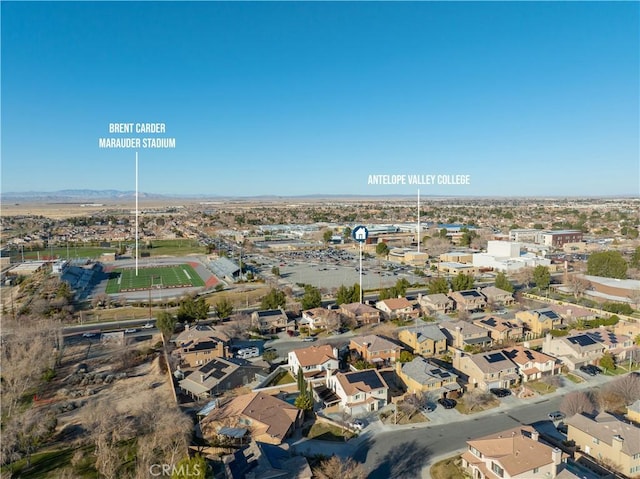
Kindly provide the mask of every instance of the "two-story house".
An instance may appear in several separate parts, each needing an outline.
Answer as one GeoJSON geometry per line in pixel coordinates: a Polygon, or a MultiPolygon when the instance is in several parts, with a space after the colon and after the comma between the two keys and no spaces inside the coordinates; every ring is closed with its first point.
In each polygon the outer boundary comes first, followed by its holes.
{"type": "Polygon", "coordinates": [[[522,346],[503,349],[503,351],[511,361],[515,363],[522,382],[539,379],[544,376],[555,375],[560,373],[561,365],[559,361],[554,357],[541,352],[529,349],[522,346]]]}
{"type": "Polygon", "coordinates": [[[522,338],[524,334],[524,325],[518,321],[505,319],[495,316],[487,316],[473,321],[473,324],[487,330],[489,335],[493,342],[499,344],[511,340],[518,340],[522,338]]]}
{"type": "Polygon", "coordinates": [[[179,382],[179,387],[186,393],[196,399],[201,399],[219,395],[229,390],[239,387],[248,385],[255,381],[259,377],[268,375],[268,371],[245,360],[230,358],[226,359],[222,358],[214,358],[209,361],[188,375],[179,382]]]}
{"type": "Polygon", "coordinates": [[[538,335],[545,333],[553,329],[560,329],[564,327],[563,321],[562,317],[550,308],[541,308],[532,310],[520,311],[515,314],[515,318],[523,322],[531,333],[538,335]]]}
{"type": "Polygon", "coordinates": [[[461,386],[457,382],[458,376],[453,372],[431,363],[427,359],[420,357],[415,357],[411,362],[405,363],[396,363],[396,372],[407,388],[407,391],[411,393],[428,392],[433,394],[438,398],[444,397],[453,392],[457,392],[461,390],[461,386]]]}
{"type": "Polygon", "coordinates": [[[487,286],[489,287],[482,288],[481,292],[484,296],[486,300],[487,304],[492,304],[498,306],[507,306],[515,303],[515,298],[514,300],[513,294],[508,291],[498,288],[494,286],[487,286]]]}
{"type": "Polygon", "coordinates": [[[420,315],[419,309],[415,308],[411,302],[405,298],[391,298],[376,302],[376,308],[381,311],[386,319],[407,319],[414,318],[420,315]]]}
{"type": "Polygon", "coordinates": [[[398,339],[416,354],[422,356],[428,357],[443,354],[447,351],[447,337],[436,324],[428,324],[419,326],[403,329],[398,333],[398,339]]]}
{"type": "Polygon", "coordinates": [[[207,325],[197,325],[190,328],[188,324],[183,331],[175,339],[176,348],[172,354],[177,357],[181,364],[188,367],[198,367],[210,361],[215,358],[225,358],[230,357],[229,346],[230,339],[226,334],[207,325]]]}
{"type": "Polygon", "coordinates": [[[462,379],[466,381],[468,390],[478,388],[488,392],[491,388],[508,388],[516,384],[519,380],[518,370],[516,364],[502,351],[493,351],[475,354],[466,354],[457,350],[453,359],[453,365],[462,379]]]}
{"type": "Polygon", "coordinates": [[[305,323],[312,330],[326,330],[331,331],[341,326],[341,320],[340,313],[335,310],[331,310],[318,307],[302,311],[302,323],[305,323]]]}
{"type": "Polygon", "coordinates": [[[435,293],[437,294],[419,295],[418,302],[420,305],[428,314],[437,313],[447,314],[454,310],[454,301],[446,295],[441,293],[435,293]]]}
{"type": "Polygon", "coordinates": [[[349,349],[356,352],[363,360],[375,365],[387,365],[395,362],[399,360],[402,347],[386,339],[376,335],[367,335],[351,338],[349,344],[349,349]]]}
{"type": "Polygon", "coordinates": [[[302,369],[305,379],[312,382],[324,380],[327,371],[336,371],[339,367],[339,363],[336,353],[331,345],[326,344],[315,346],[293,350],[288,353],[288,366],[293,376],[297,378],[298,370],[302,369]]]}
{"type": "Polygon", "coordinates": [[[380,323],[382,316],[381,311],[369,305],[361,303],[340,304],[340,313],[347,318],[355,322],[359,326],[370,324],[376,324],[380,323]]]}
{"type": "Polygon", "coordinates": [[[595,416],[591,416],[584,413],[577,414],[565,420],[568,427],[567,440],[575,442],[582,452],[600,461],[606,461],[613,465],[619,472],[629,477],[638,477],[640,473],[640,428],[633,424],[629,424],[606,412],[602,412],[595,416]]]}
{"type": "Polygon", "coordinates": [[[465,311],[482,311],[486,306],[486,298],[481,292],[475,289],[470,290],[456,291],[449,293],[449,296],[453,301],[455,305],[455,309],[465,311]]]}
{"type": "Polygon", "coordinates": [[[290,330],[295,330],[295,321],[289,320],[285,312],[282,308],[277,309],[256,311],[251,314],[251,326],[256,328],[263,334],[274,334],[281,331],[290,330]]]}
{"type": "Polygon", "coordinates": [[[556,478],[565,467],[566,457],[560,450],[542,442],[537,431],[532,426],[519,426],[508,430],[467,441],[468,448],[462,455],[462,466],[473,479],[497,479],[501,478],[522,479],[549,479],[556,478]]]}
{"type": "Polygon", "coordinates": [[[466,347],[483,347],[490,346],[493,342],[487,330],[467,321],[459,320],[457,321],[446,321],[439,324],[441,330],[445,335],[447,339],[447,345],[454,348],[463,349],[466,347]]]}
{"type": "Polygon", "coordinates": [[[546,335],[542,348],[542,352],[555,357],[568,367],[569,370],[574,370],[583,365],[596,363],[602,356],[605,349],[604,345],[595,340],[591,336],[581,333],[563,337],[553,337],[549,334],[546,335]]]}
{"type": "Polygon", "coordinates": [[[376,411],[387,405],[389,388],[383,378],[377,370],[373,369],[364,370],[345,373],[338,373],[328,378],[327,386],[339,397],[341,408],[348,414],[353,416],[365,414],[372,411],[376,411]]]}
{"type": "Polygon", "coordinates": [[[613,354],[616,359],[620,361],[623,361],[628,358],[628,354],[634,349],[636,348],[632,337],[616,334],[615,332],[607,330],[603,325],[602,327],[582,331],[580,332],[587,335],[604,346],[604,351],[613,354]]]}

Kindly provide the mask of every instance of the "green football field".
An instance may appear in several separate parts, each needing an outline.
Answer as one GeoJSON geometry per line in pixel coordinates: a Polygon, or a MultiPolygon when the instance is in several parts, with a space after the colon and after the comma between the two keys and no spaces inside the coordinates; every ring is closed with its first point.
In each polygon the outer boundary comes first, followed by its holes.
{"type": "Polygon", "coordinates": [[[157,267],[150,267],[138,268],[138,275],[136,276],[135,268],[119,268],[110,272],[106,292],[108,294],[113,294],[121,292],[145,290],[153,288],[204,287],[204,282],[196,272],[192,266],[187,264],[180,264],[157,267]]]}

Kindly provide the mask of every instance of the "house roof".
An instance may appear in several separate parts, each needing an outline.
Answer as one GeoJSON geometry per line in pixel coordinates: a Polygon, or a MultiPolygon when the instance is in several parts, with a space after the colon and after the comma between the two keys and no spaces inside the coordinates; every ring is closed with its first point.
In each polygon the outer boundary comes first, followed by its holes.
{"type": "Polygon", "coordinates": [[[176,344],[180,345],[191,342],[195,343],[201,340],[213,339],[217,339],[224,342],[228,342],[230,339],[224,332],[216,330],[212,327],[208,325],[197,325],[184,330],[175,339],[176,344]]]}
{"type": "Polygon", "coordinates": [[[513,329],[518,329],[524,327],[515,321],[513,321],[493,316],[489,316],[484,318],[480,319],[474,321],[474,324],[485,329],[501,332],[513,329]]]}
{"type": "Polygon", "coordinates": [[[515,365],[503,351],[491,351],[488,352],[470,355],[467,357],[484,373],[493,373],[516,367],[515,365]]]}
{"type": "Polygon", "coordinates": [[[529,349],[522,346],[518,346],[502,350],[507,356],[507,357],[520,366],[522,366],[530,362],[539,363],[544,363],[550,361],[556,362],[556,358],[541,352],[529,349]]]}
{"type": "Polygon", "coordinates": [[[410,362],[404,363],[401,368],[402,373],[421,384],[426,384],[433,381],[444,381],[456,380],[457,375],[440,367],[431,364],[427,359],[420,357],[416,357],[410,362]]]}
{"type": "Polygon", "coordinates": [[[586,330],[581,333],[587,335],[596,341],[603,344],[607,345],[607,347],[624,347],[624,342],[629,342],[631,338],[627,336],[621,335],[616,334],[604,328],[593,328],[595,329],[586,330]]]}
{"type": "Polygon", "coordinates": [[[254,392],[235,397],[225,404],[213,410],[202,422],[206,424],[230,418],[244,416],[257,422],[262,427],[251,425],[255,428],[251,431],[256,435],[267,434],[282,441],[291,427],[300,417],[302,413],[298,408],[273,396],[260,392],[254,392]]]}
{"type": "Polygon", "coordinates": [[[448,331],[452,333],[456,333],[456,328],[459,328],[464,338],[465,337],[473,335],[479,335],[486,336],[487,330],[472,323],[461,320],[456,321],[445,321],[440,324],[440,328],[448,331]]]}
{"type": "Polygon", "coordinates": [[[640,428],[621,421],[609,413],[603,412],[594,417],[590,417],[583,413],[574,415],[566,420],[566,424],[606,443],[611,446],[616,437],[622,439],[622,452],[628,455],[640,454],[640,428]]]}
{"type": "Polygon", "coordinates": [[[599,350],[603,348],[602,344],[598,342],[588,335],[583,333],[575,335],[566,337],[561,337],[560,340],[565,342],[573,349],[577,351],[595,351],[599,350]]]}
{"type": "Polygon", "coordinates": [[[179,382],[180,387],[187,391],[197,395],[209,392],[236,371],[242,368],[251,369],[257,372],[262,369],[247,362],[235,359],[214,358],[190,374],[179,382]]]}
{"type": "Polygon", "coordinates": [[[498,297],[507,295],[512,297],[512,293],[508,291],[498,288],[494,286],[489,286],[482,289],[481,293],[488,297],[498,297]]]}
{"type": "Polygon", "coordinates": [[[446,335],[442,332],[440,328],[434,324],[430,324],[417,327],[409,328],[408,331],[414,334],[416,334],[418,343],[420,343],[428,339],[436,341],[441,340],[446,340],[446,335]]]}
{"type": "Polygon", "coordinates": [[[365,335],[351,338],[350,342],[355,344],[361,347],[365,347],[369,352],[374,353],[382,351],[393,350],[398,350],[402,349],[402,347],[386,339],[376,335],[365,335]]]}
{"type": "Polygon", "coordinates": [[[378,371],[374,369],[365,370],[345,373],[340,373],[336,374],[336,379],[341,385],[346,394],[350,396],[360,392],[371,392],[371,391],[383,388],[388,388],[386,383],[378,371]]]}
{"type": "Polygon", "coordinates": [[[340,308],[357,316],[367,314],[374,314],[379,315],[380,311],[373,307],[365,304],[359,303],[349,303],[347,304],[341,304],[340,308]]]}
{"type": "Polygon", "coordinates": [[[449,297],[442,293],[438,293],[434,294],[431,294],[423,296],[422,299],[425,303],[426,302],[433,304],[444,304],[448,303],[452,301],[449,297]]]}
{"type": "Polygon", "coordinates": [[[304,367],[307,366],[313,366],[323,364],[330,360],[336,360],[332,346],[328,344],[314,346],[293,350],[292,352],[296,357],[300,366],[304,367]]]}
{"type": "Polygon", "coordinates": [[[483,295],[477,290],[476,289],[473,289],[469,290],[465,290],[453,292],[449,295],[452,296],[459,297],[465,300],[472,300],[479,299],[483,300],[485,299],[483,295]]]}
{"type": "Polygon", "coordinates": [[[405,298],[389,298],[389,299],[378,301],[384,305],[391,310],[396,310],[400,309],[413,308],[412,303],[405,298]]]}
{"type": "Polygon", "coordinates": [[[488,458],[493,459],[501,465],[510,476],[520,475],[539,467],[553,463],[553,448],[532,438],[533,428],[529,426],[521,426],[469,441],[467,443],[488,458]]]}

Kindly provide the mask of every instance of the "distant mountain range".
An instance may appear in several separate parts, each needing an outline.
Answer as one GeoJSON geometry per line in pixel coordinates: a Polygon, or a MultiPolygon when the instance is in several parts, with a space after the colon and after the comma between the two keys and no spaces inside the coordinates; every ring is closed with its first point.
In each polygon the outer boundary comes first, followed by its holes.
{"type": "MultiPolygon", "coordinates": [[[[103,190],[77,189],[69,189],[50,192],[39,192],[35,191],[23,192],[3,192],[0,197],[4,201],[33,200],[60,201],[65,201],[98,200],[135,198],[135,191],[103,190]]],[[[139,192],[139,198],[162,198],[162,195],[151,195],[143,192],[139,192]]]]}

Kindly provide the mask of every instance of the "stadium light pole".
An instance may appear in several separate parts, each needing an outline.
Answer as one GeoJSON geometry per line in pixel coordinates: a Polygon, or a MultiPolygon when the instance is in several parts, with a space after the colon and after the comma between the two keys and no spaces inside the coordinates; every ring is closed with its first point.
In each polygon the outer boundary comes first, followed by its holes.
{"type": "Polygon", "coordinates": [[[135,273],[138,277],[138,244],[139,240],[138,223],[138,169],[138,153],[136,150],[135,155],[135,273]]]}

